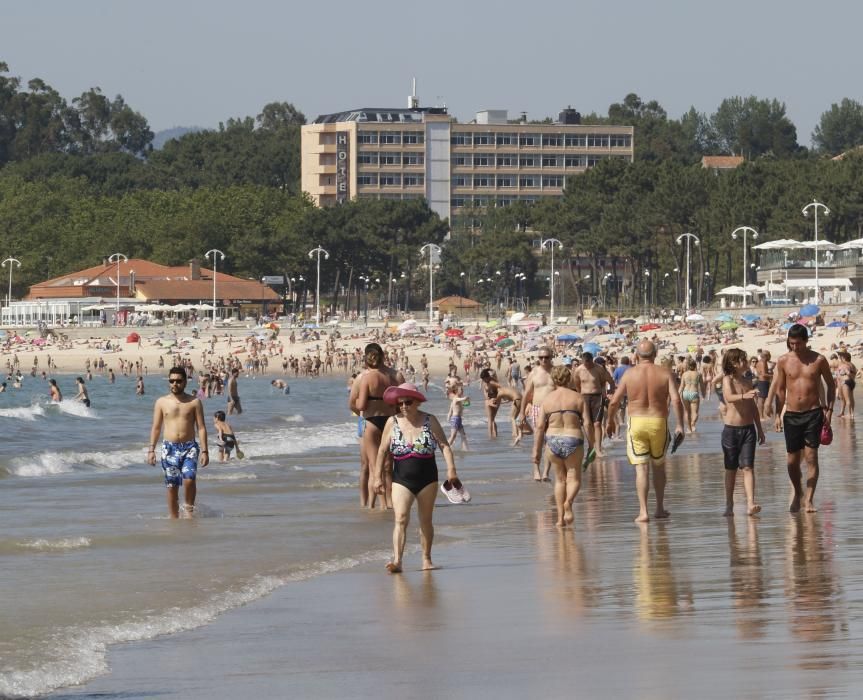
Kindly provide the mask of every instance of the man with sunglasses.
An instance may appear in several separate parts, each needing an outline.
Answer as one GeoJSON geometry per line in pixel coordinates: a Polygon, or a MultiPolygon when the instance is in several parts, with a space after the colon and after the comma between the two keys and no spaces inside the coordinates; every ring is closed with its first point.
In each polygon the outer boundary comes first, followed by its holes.
{"type": "MultiPolygon", "coordinates": [[[[553,353],[550,347],[541,345],[538,349],[539,364],[531,370],[525,382],[525,388],[519,414],[516,420],[516,425],[521,426],[524,422],[527,406],[531,406],[530,420],[531,426],[535,432],[541,405],[546,397],[554,390],[555,386],[550,373],[552,367],[553,353]]],[[[535,463],[533,476],[535,481],[549,481],[550,463],[545,459],[544,469],[540,475],[539,465],[535,463]]]]}
{"type": "Polygon", "coordinates": [[[185,512],[188,516],[193,512],[196,494],[196,474],[198,466],[206,467],[208,463],[207,433],[201,400],[185,392],[187,377],[184,367],[173,367],[169,372],[170,393],[157,399],[155,403],[147,457],[149,465],[156,465],[156,444],[161,433],[163,438],[160,453],[170,517],[179,518],[179,489],[182,484],[184,491],[185,512]]]}

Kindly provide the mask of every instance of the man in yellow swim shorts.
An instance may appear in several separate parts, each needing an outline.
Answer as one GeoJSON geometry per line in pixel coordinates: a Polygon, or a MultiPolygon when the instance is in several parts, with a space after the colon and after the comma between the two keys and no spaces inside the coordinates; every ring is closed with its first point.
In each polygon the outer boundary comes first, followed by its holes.
{"type": "Polygon", "coordinates": [[[635,522],[647,522],[649,518],[647,509],[650,469],[653,465],[653,480],[656,497],[655,518],[667,518],[669,513],[664,507],[664,496],[666,481],[664,458],[671,441],[668,429],[669,401],[674,410],[677,425],[675,440],[683,441],[683,406],[673,377],[669,370],[655,364],[656,348],[652,342],[644,340],[636,348],[637,364],[622,376],[608,408],[607,434],[611,437],[616,431],[617,411],[625,396],[628,400],[629,423],[626,435],[628,459],[636,468],[636,485],[640,511],[635,522]]]}

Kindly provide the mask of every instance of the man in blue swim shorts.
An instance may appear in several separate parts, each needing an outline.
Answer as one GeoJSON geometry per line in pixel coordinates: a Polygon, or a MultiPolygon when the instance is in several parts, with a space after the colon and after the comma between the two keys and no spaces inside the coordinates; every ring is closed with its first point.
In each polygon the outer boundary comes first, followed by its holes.
{"type": "Polygon", "coordinates": [[[181,367],[174,367],[169,372],[170,393],[156,400],[146,461],[151,465],[156,465],[155,445],[161,434],[163,439],[161,450],[161,465],[163,469],[170,517],[179,518],[179,489],[182,484],[184,491],[185,512],[188,517],[194,510],[196,491],[196,475],[198,466],[207,467],[208,461],[207,433],[200,400],[185,392],[187,380],[185,369],[181,367]]]}

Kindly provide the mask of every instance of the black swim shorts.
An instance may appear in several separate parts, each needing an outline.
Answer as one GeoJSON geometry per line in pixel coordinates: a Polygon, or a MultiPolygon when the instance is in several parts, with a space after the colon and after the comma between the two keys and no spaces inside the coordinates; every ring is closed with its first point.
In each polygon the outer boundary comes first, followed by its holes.
{"type": "Polygon", "coordinates": [[[745,426],[733,426],[725,425],[721,437],[721,444],[724,456],[725,470],[736,470],[740,468],[753,467],[757,440],[757,434],[754,424],[745,426]]]}
{"type": "Polygon", "coordinates": [[[801,451],[805,446],[816,449],[820,446],[820,434],[824,419],[824,413],[822,408],[818,407],[809,411],[801,412],[786,411],[783,420],[783,427],[786,444],[786,449],[789,454],[801,451]]]}

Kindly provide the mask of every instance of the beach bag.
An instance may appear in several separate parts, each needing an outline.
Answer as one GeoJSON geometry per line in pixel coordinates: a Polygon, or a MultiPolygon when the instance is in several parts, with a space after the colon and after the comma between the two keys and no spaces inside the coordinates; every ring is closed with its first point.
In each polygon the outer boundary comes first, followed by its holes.
{"type": "Polygon", "coordinates": [[[824,423],[821,430],[820,437],[820,445],[830,445],[833,440],[833,432],[830,424],[824,423]]]}

